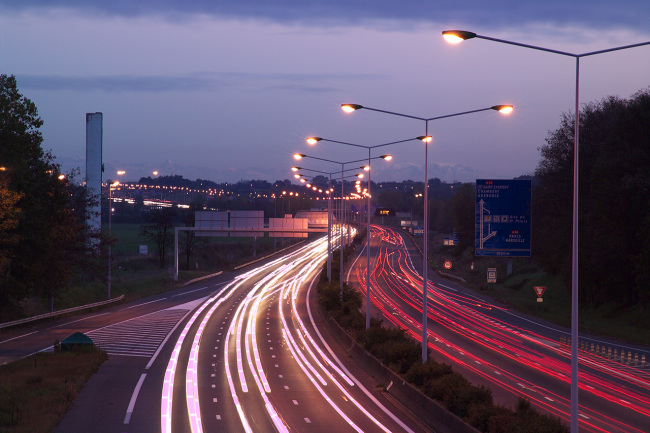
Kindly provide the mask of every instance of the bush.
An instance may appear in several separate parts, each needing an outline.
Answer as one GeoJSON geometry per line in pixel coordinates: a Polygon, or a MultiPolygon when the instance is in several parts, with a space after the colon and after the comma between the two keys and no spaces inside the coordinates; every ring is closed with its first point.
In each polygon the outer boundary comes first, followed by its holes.
{"type": "Polygon", "coordinates": [[[426,382],[428,382],[436,379],[444,375],[451,374],[453,371],[451,366],[447,364],[434,362],[434,361],[428,359],[427,363],[423,364],[419,362],[412,365],[405,375],[405,379],[409,382],[422,389],[426,382]]]}
{"type": "Polygon", "coordinates": [[[421,344],[407,336],[404,330],[393,328],[387,328],[379,326],[370,328],[361,333],[358,338],[359,343],[367,350],[392,369],[401,374],[406,373],[410,367],[419,361],[421,354],[421,344]]]}
{"type": "Polygon", "coordinates": [[[425,383],[424,387],[424,391],[427,396],[444,403],[449,399],[450,393],[454,392],[454,390],[468,386],[469,382],[460,374],[452,371],[452,373],[442,376],[434,380],[425,383]]]}
{"type": "Polygon", "coordinates": [[[460,387],[450,391],[445,402],[444,402],[450,411],[460,417],[466,419],[470,410],[474,406],[492,406],[493,403],[491,390],[484,386],[476,386],[469,384],[466,386],[460,387]]]}

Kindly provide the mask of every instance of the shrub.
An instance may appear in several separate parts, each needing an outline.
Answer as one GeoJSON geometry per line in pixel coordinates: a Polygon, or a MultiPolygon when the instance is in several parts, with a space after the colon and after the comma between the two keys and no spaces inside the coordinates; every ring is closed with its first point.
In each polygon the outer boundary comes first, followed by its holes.
{"type": "Polygon", "coordinates": [[[358,337],[358,341],[367,350],[394,370],[402,374],[406,372],[413,364],[417,363],[420,358],[421,352],[421,345],[414,340],[408,337],[404,330],[395,328],[387,328],[379,326],[374,326],[362,332],[358,337]]]}
{"type": "Polygon", "coordinates": [[[428,382],[438,378],[444,375],[451,374],[453,370],[450,365],[442,363],[438,363],[429,359],[427,362],[423,364],[419,362],[412,365],[405,375],[405,379],[409,382],[420,388],[421,388],[428,382]]]}

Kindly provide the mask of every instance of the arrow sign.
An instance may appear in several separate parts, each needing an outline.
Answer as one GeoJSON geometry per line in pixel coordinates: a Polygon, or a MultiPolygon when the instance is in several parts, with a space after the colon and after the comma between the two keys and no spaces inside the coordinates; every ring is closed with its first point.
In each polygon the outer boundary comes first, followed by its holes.
{"type": "Polygon", "coordinates": [[[539,299],[540,298],[541,298],[546,289],[546,287],[544,286],[534,286],[534,289],[539,299]]]}

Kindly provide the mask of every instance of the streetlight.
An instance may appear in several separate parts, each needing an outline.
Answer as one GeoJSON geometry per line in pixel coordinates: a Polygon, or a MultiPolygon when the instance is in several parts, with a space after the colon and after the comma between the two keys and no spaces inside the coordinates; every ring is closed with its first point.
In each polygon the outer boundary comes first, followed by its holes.
{"type": "Polygon", "coordinates": [[[111,224],[112,218],[112,191],[113,187],[117,187],[120,183],[118,180],[113,183],[109,183],[109,207],[108,211],[109,215],[109,231],[108,254],[108,299],[112,298],[111,297],[111,244],[112,228],[111,224]]]}
{"type": "MultiPolygon", "coordinates": [[[[371,207],[370,180],[370,172],[368,176],[367,213],[367,255],[366,278],[366,288],[367,292],[366,297],[366,329],[369,329],[370,325],[370,250],[371,228],[371,217],[370,213],[371,207]]],[[[413,138],[386,143],[373,146],[368,146],[345,142],[336,140],[326,139],[319,137],[310,137],[306,139],[308,144],[313,145],[321,141],[336,143],[356,147],[364,148],[368,150],[368,165],[364,169],[370,170],[370,161],[373,159],[381,158],[387,161],[392,160],[392,155],[382,155],[379,157],[371,158],[371,150],[375,148],[401,143],[413,140],[413,138]]]]}
{"type": "MultiPolygon", "coordinates": [[[[297,174],[293,175],[302,183],[307,183],[302,174],[296,173],[300,170],[308,171],[325,174],[329,175],[329,180],[327,193],[328,197],[328,242],[327,265],[327,272],[328,282],[331,283],[331,270],[332,262],[331,239],[331,235],[332,221],[331,216],[332,212],[331,187],[332,173],[309,169],[301,167],[294,166],[290,169],[297,174]]],[[[306,185],[309,187],[309,184],[306,185]]]]}
{"type": "Polygon", "coordinates": [[[428,261],[428,157],[428,144],[434,139],[429,135],[428,128],[428,124],[430,121],[485,111],[494,110],[504,114],[508,114],[513,111],[513,105],[495,105],[490,107],[462,112],[446,115],[428,118],[419,117],[396,112],[389,111],[372,108],[357,104],[351,104],[347,103],[341,105],[342,110],[349,113],[362,109],[403,117],[424,121],[425,123],[425,135],[417,138],[425,142],[424,193],[424,225],[423,248],[424,263],[423,266],[423,303],[422,326],[422,361],[424,364],[427,360],[427,340],[428,336],[427,329],[427,305],[428,279],[427,275],[428,261]]]}
{"type": "Polygon", "coordinates": [[[579,134],[579,58],[647,45],[650,45],[650,41],[579,54],[565,52],[506,40],[479,35],[472,32],[461,30],[449,30],[441,32],[447,42],[455,44],[465,40],[475,38],[493,41],[575,58],[576,62],[575,77],[575,104],[574,137],[573,184],[573,211],[572,234],[572,268],[571,345],[571,406],[570,421],[572,433],[578,433],[578,383],[579,379],[578,372],[578,250],[578,216],[579,134]]]}
{"type": "MultiPolygon", "coordinates": [[[[365,162],[365,159],[345,162],[335,161],[323,158],[305,155],[306,154],[294,153],[294,159],[299,160],[303,158],[309,158],[336,164],[341,164],[341,204],[339,212],[340,216],[340,220],[339,227],[343,228],[341,225],[344,216],[343,212],[344,204],[344,171],[351,171],[344,168],[346,164],[365,162]]],[[[340,300],[343,301],[343,248],[342,229],[339,239],[341,256],[340,259],[340,300]]],[[[310,137],[307,139],[309,143],[311,139],[315,143],[318,141],[323,140],[322,138],[310,137]]],[[[361,178],[363,177],[363,172],[355,175],[356,177],[361,178]]],[[[389,155],[384,155],[384,160],[388,157],[393,158],[389,155]]],[[[330,248],[328,256],[332,253],[330,248]]],[[[364,170],[364,167],[358,168],[364,170]]],[[[338,171],[331,174],[339,173],[338,171]]],[[[349,236],[349,229],[348,234],[349,236]]]]}

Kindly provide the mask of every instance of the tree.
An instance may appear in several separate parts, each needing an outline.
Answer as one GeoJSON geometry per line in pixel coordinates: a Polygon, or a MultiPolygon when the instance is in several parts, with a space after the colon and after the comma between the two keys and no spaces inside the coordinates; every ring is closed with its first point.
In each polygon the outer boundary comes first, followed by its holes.
{"type": "Polygon", "coordinates": [[[452,220],[461,245],[468,246],[474,245],[475,231],[475,192],[472,184],[466,183],[458,187],[452,199],[452,220]]]}
{"type": "MultiPolygon", "coordinates": [[[[14,249],[19,239],[19,237],[15,230],[18,226],[19,222],[18,218],[20,211],[18,204],[23,195],[10,190],[8,187],[8,180],[3,176],[4,172],[0,172],[0,281],[5,281],[9,270],[12,259],[15,254],[14,249]]],[[[2,298],[2,294],[0,294],[0,299],[2,298]]]]}
{"type": "Polygon", "coordinates": [[[167,253],[174,243],[174,219],[177,211],[173,208],[163,208],[161,209],[152,209],[149,217],[150,223],[141,226],[140,235],[150,240],[155,244],[157,249],[160,267],[164,268],[166,264],[167,253]]]}
{"type": "MultiPolygon", "coordinates": [[[[648,278],[644,270],[650,269],[650,258],[648,254],[648,220],[650,213],[650,144],[650,88],[634,94],[629,100],[611,97],[586,105],[580,113],[579,232],[579,280],[581,284],[581,302],[594,307],[607,302],[629,304],[648,299],[648,278]]],[[[571,253],[573,154],[573,114],[562,115],[560,127],[550,133],[541,149],[542,158],[536,171],[540,182],[533,194],[533,242],[536,258],[549,270],[564,276],[568,281],[571,274],[571,253]]]]}
{"type": "MultiPolygon", "coordinates": [[[[196,235],[196,231],[190,230],[184,230],[182,233],[182,245],[185,253],[186,261],[186,269],[190,270],[190,264],[191,256],[197,244],[198,238],[196,235]]],[[[195,227],[195,215],[196,211],[201,211],[203,208],[203,200],[200,198],[195,198],[190,204],[190,208],[183,213],[183,222],[186,227],[195,227]]]]}
{"type": "Polygon", "coordinates": [[[5,198],[0,206],[7,207],[11,202],[16,211],[10,214],[3,208],[5,223],[9,222],[11,236],[10,241],[0,245],[2,258],[11,258],[10,262],[5,261],[0,280],[0,291],[5,300],[22,298],[30,295],[54,296],[73,276],[75,264],[85,260],[84,254],[89,253],[86,240],[87,232],[83,223],[77,217],[84,203],[74,202],[69,180],[61,175],[60,166],[54,162],[52,154],[42,149],[42,136],[39,130],[43,123],[33,102],[19,93],[15,76],[0,75],[0,154],[2,158],[2,187],[5,198]]]}

